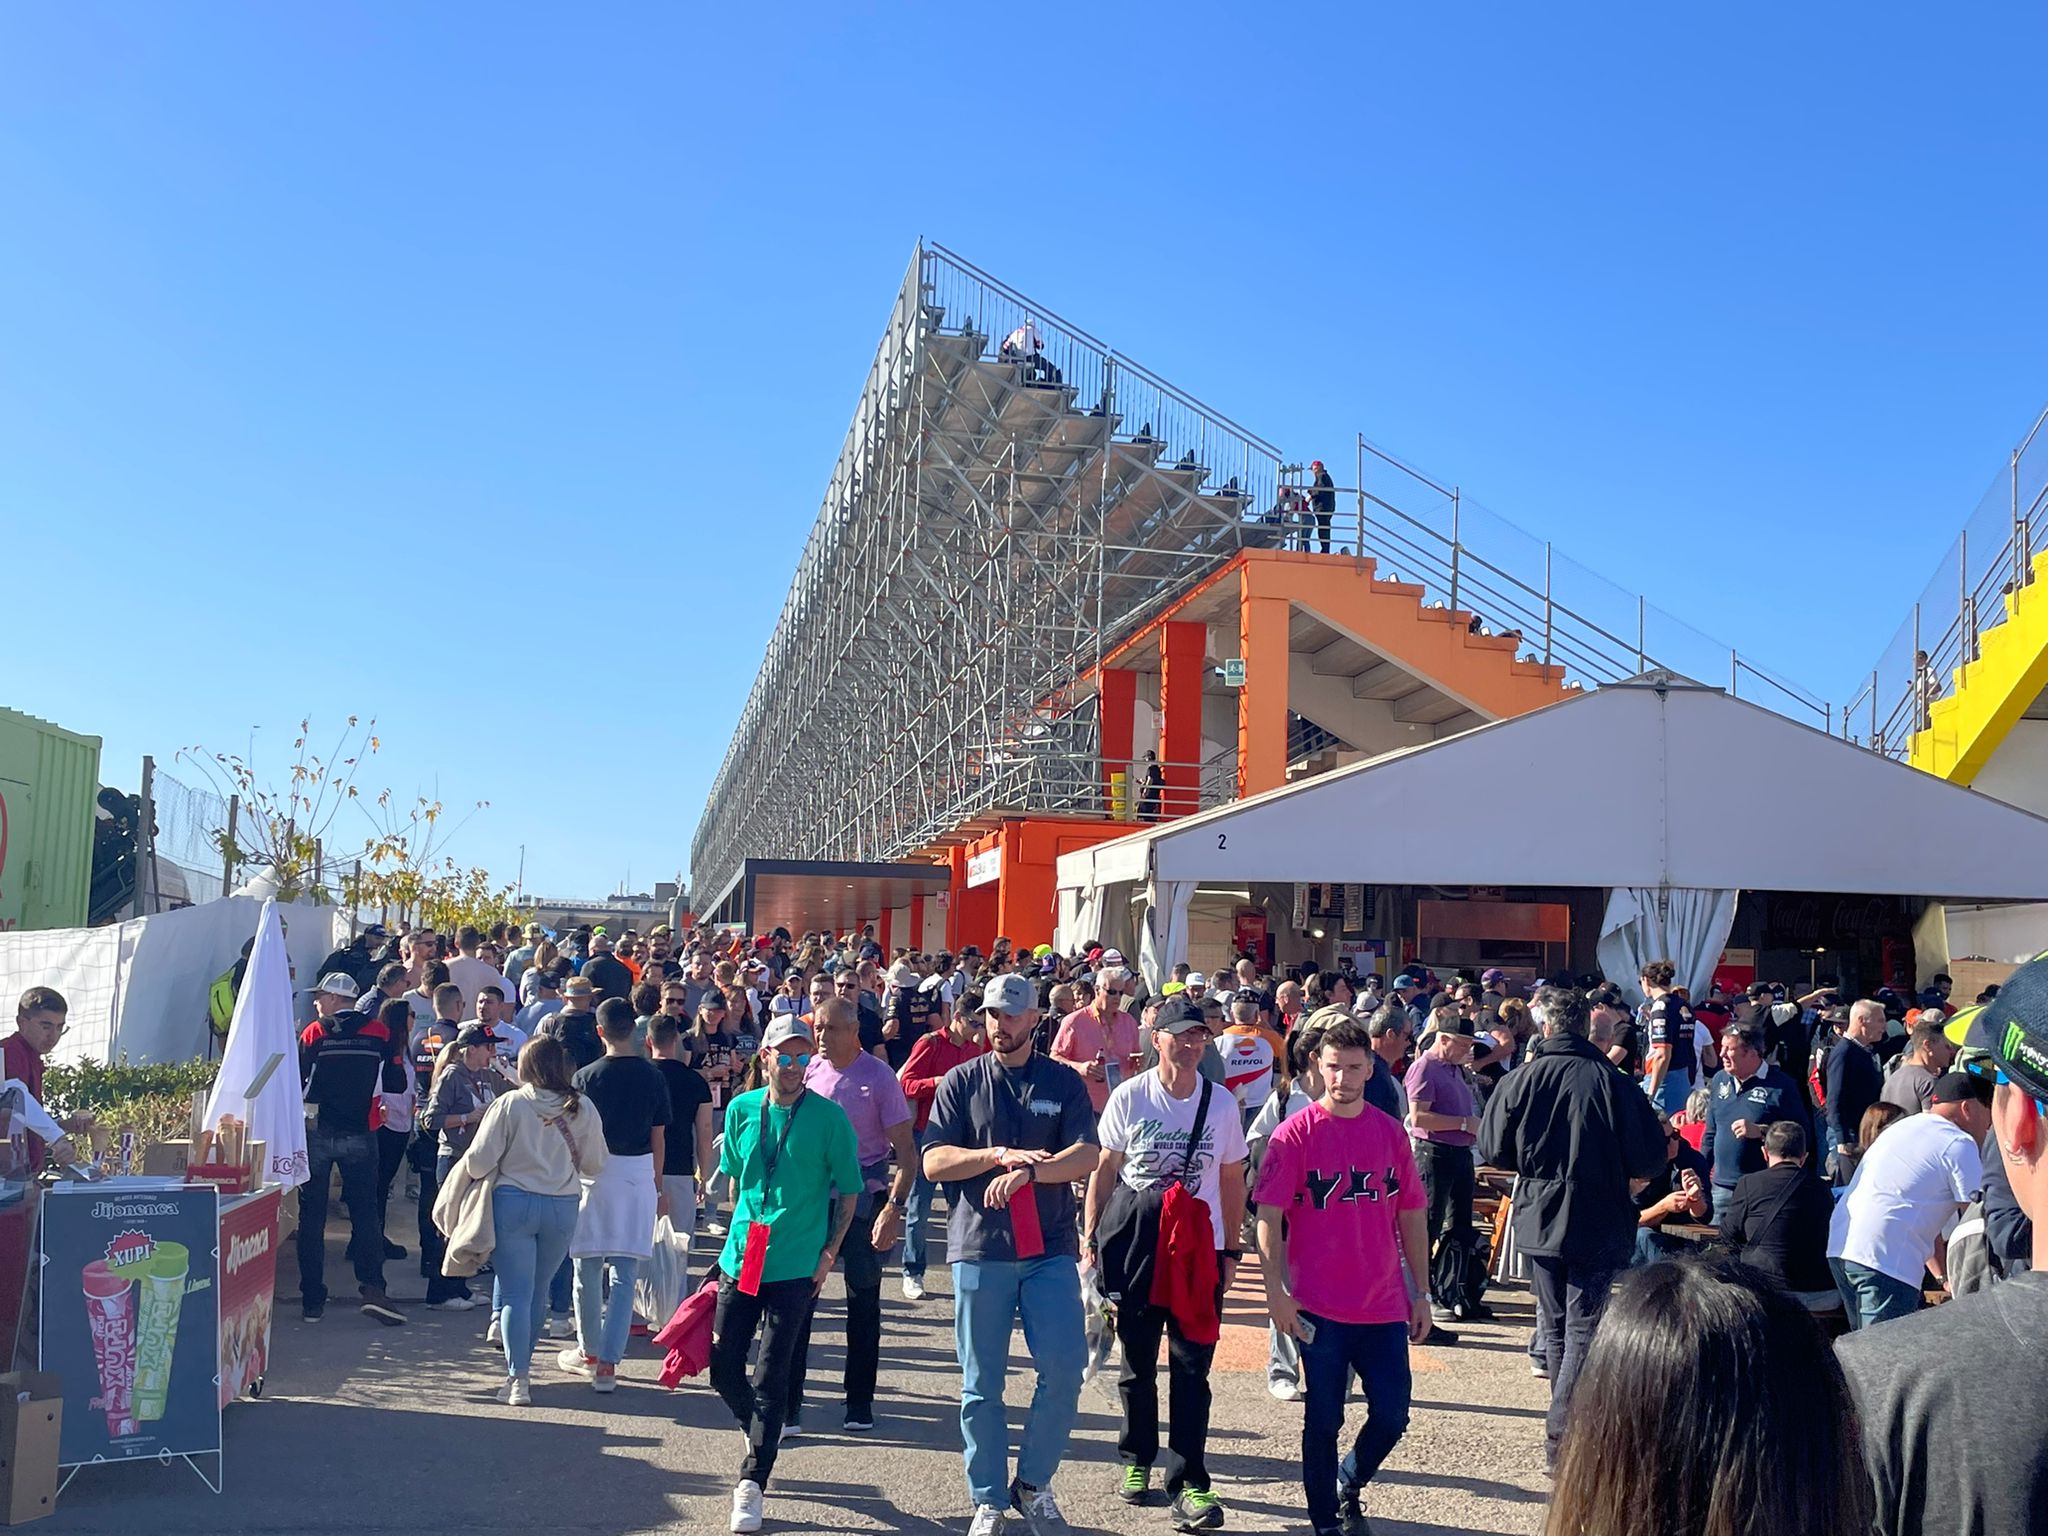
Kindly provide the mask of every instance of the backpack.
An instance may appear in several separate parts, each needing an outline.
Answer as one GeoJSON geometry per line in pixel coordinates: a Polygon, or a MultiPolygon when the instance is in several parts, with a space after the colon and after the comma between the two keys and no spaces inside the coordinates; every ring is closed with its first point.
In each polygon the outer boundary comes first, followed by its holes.
{"type": "Polygon", "coordinates": [[[224,1038],[228,1034],[234,1011],[237,995],[234,980],[234,968],[230,967],[210,984],[208,1001],[209,1021],[213,1033],[224,1038]]]}
{"type": "Polygon", "coordinates": [[[1440,1237],[1431,1262],[1431,1288],[1436,1305],[1456,1310],[1459,1306],[1476,1306],[1481,1302],[1489,1280],[1490,1242],[1474,1229],[1459,1237],[1447,1229],[1440,1237]]]}
{"type": "Polygon", "coordinates": [[[1823,1024],[1817,1030],[1813,1039],[1807,1082],[1811,1100],[1815,1108],[1824,1108],[1826,1103],[1826,1073],[1829,1057],[1843,1037],[1834,1024],[1823,1024]]]}

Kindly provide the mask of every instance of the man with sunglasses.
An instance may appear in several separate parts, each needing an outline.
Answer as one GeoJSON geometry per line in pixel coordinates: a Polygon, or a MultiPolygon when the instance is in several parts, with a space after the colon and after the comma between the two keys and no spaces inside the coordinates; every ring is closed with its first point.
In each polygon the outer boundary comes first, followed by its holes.
{"type": "MultiPolygon", "coordinates": [[[[2032,1220],[2031,1268],[1929,1311],[1849,1334],[1837,1343],[1838,1356],[1864,1428],[1860,1443],[1876,1491],[1876,1530],[1886,1536],[1943,1529],[1994,1531],[2039,1530],[2048,1501],[2048,1419],[2041,1412],[2042,1343],[2048,1336],[2048,961],[2038,958],[2021,967],[1982,1010],[1971,1010],[1957,1042],[1972,1078],[1990,1089],[1988,1156],[2000,1164],[2015,1201],[2032,1220]]],[[[1932,1110],[1890,1126],[1867,1153],[1856,1183],[1895,1135],[1927,1119],[1932,1110]]]]}
{"type": "Polygon", "coordinates": [[[734,1098],[727,1115],[719,1168],[734,1187],[734,1214],[719,1264],[709,1381],[743,1428],[749,1444],[733,1494],[729,1530],[740,1533],[760,1530],[764,1494],[778,1453],[792,1374],[812,1306],[848,1237],[863,1184],[854,1125],[837,1103],[809,1089],[806,1078],[815,1053],[813,1036],[803,1024],[784,1014],[769,1025],[762,1048],[768,1085],[734,1098]],[[759,1354],[750,1380],[746,1358],[759,1334],[759,1354]]]}

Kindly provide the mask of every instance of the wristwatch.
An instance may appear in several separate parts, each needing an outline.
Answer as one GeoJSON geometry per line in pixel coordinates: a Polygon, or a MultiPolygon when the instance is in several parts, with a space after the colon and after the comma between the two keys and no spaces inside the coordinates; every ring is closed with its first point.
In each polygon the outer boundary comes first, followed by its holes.
{"type": "Polygon", "coordinates": [[[885,1202],[886,1208],[900,1210],[905,1208],[907,1203],[905,1199],[892,1196],[885,1202]]]}
{"type": "Polygon", "coordinates": [[[1220,1251],[1220,1257],[1230,1259],[1234,1261],[1241,1261],[1243,1257],[1243,1249],[1225,1249],[1220,1251]]]}

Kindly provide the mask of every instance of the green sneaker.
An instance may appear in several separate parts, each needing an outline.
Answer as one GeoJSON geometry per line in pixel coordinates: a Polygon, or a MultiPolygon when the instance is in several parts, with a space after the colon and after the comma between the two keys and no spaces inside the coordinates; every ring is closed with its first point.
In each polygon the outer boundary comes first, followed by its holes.
{"type": "Polygon", "coordinates": [[[1185,1532],[1220,1530],[1225,1523],[1224,1510],[1220,1500],[1208,1489],[1185,1488],[1173,1499],[1171,1507],[1171,1523],[1174,1529],[1185,1532]]]}
{"type": "Polygon", "coordinates": [[[1118,1488],[1119,1497],[1128,1504],[1140,1505],[1149,1501],[1151,1494],[1151,1467],[1127,1464],[1124,1469],[1118,1488]]]}

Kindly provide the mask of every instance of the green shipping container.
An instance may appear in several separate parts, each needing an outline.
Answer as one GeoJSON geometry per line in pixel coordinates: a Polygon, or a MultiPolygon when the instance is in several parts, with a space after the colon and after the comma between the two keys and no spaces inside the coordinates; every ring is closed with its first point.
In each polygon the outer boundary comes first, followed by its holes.
{"type": "Polygon", "coordinates": [[[31,716],[0,708],[0,932],[84,926],[88,912],[101,741],[97,738],[74,734],[31,716]]]}

